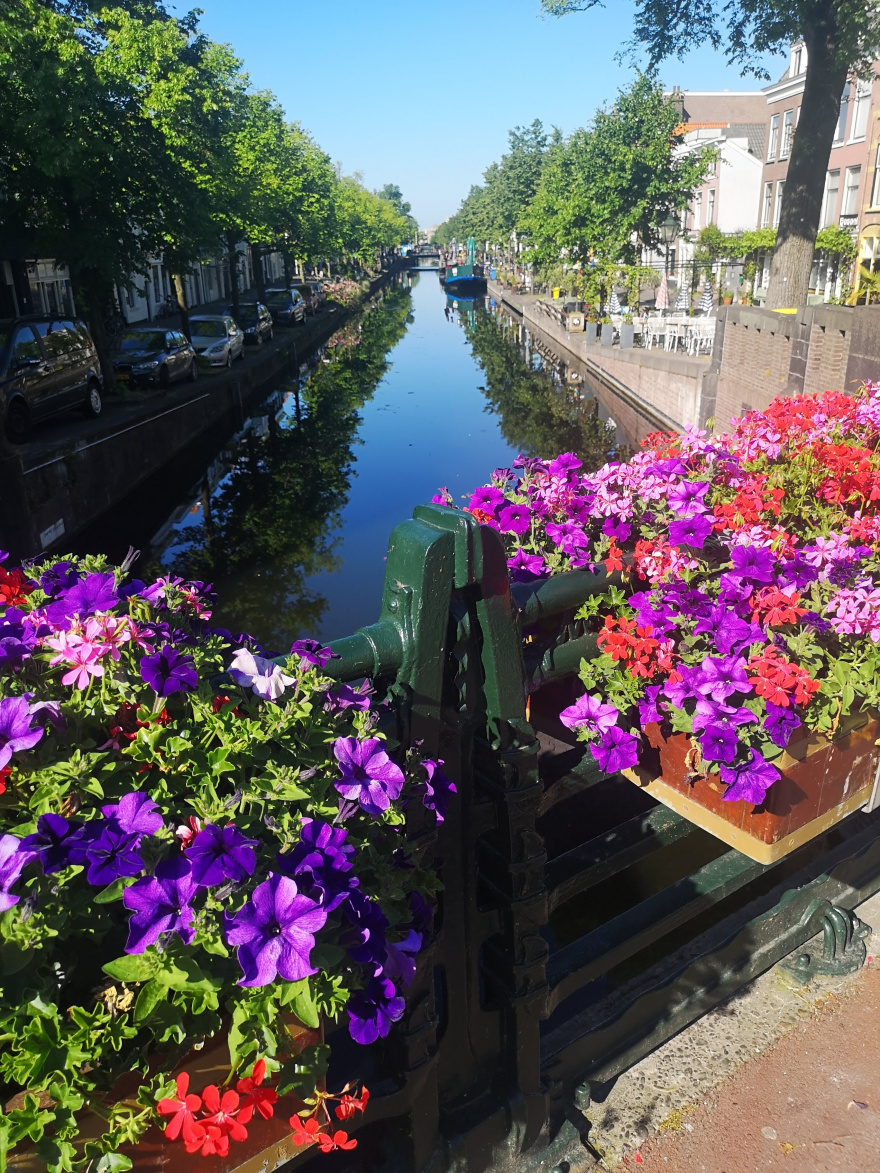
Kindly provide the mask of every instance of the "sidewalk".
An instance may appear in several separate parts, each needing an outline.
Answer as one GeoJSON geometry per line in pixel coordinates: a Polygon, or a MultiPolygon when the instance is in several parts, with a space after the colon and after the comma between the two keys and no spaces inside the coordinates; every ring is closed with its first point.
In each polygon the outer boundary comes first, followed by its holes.
{"type": "Polygon", "coordinates": [[[614,1084],[604,1101],[587,1108],[593,1156],[570,1150],[560,1168],[569,1173],[603,1170],[618,1173],[743,1173],[781,1169],[788,1173],[880,1173],[880,894],[856,910],[874,932],[867,942],[869,962],[860,972],[843,978],[821,978],[803,987],[777,966],[622,1075],[614,1084]]]}

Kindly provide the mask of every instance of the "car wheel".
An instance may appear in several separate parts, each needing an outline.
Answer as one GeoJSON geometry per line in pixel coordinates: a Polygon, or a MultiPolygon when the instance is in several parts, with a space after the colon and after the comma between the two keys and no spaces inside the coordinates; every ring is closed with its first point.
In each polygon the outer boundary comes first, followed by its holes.
{"type": "Polygon", "coordinates": [[[27,404],[23,400],[15,399],[7,407],[5,417],[5,431],[9,440],[14,443],[22,443],[29,437],[31,425],[30,414],[27,404]]]}
{"type": "Polygon", "coordinates": [[[225,364],[225,370],[231,370],[232,366],[232,358],[231,347],[227,351],[227,356],[225,364]]]}
{"type": "Polygon", "coordinates": [[[103,406],[100,386],[95,380],[88,385],[87,396],[84,406],[84,411],[87,416],[91,418],[96,418],[101,415],[103,406]]]}
{"type": "Polygon", "coordinates": [[[193,383],[197,381],[199,373],[198,360],[194,355],[188,376],[189,381],[193,383]]]}
{"type": "Polygon", "coordinates": [[[162,389],[167,389],[170,385],[171,380],[170,377],[170,373],[167,365],[163,364],[160,371],[159,378],[159,384],[162,389]]]}

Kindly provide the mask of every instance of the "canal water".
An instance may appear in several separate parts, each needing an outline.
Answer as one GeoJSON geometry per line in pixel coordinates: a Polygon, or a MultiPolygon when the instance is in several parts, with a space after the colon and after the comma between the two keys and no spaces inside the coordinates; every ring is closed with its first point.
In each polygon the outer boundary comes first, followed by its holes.
{"type": "Polygon", "coordinates": [[[522,326],[491,306],[448,298],[435,271],[403,274],[367,309],[335,335],[306,372],[271,396],[212,462],[150,542],[142,557],[152,570],[212,581],[220,599],[214,620],[232,630],[250,632],[272,653],[285,651],[295,636],[334,639],[378,618],[387,540],[393,527],[445,485],[459,504],[499,466],[509,466],[518,452],[550,457],[561,451],[578,451],[588,466],[598,467],[626,440],[581,377],[536,343],[522,326]]]}

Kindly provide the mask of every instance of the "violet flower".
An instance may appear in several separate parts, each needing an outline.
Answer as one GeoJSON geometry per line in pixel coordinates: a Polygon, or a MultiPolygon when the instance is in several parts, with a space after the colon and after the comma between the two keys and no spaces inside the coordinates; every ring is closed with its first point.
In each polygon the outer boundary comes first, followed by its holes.
{"type": "Polygon", "coordinates": [[[638,763],[638,739],[615,726],[602,734],[599,743],[590,745],[591,754],[605,773],[615,773],[634,766],[638,763]]]}
{"type": "Polygon", "coordinates": [[[757,624],[750,623],[738,616],[726,606],[717,606],[712,608],[708,616],[701,617],[694,627],[694,634],[708,634],[712,636],[717,651],[723,656],[735,651],[740,651],[745,647],[753,643],[766,641],[766,636],[757,624]]]}
{"type": "Polygon", "coordinates": [[[341,770],[342,777],[334,783],[335,788],[344,798],[357,803],[368,814],[377,817],[389,808],[391,802],[399,798],[404,782],[404,775],[400,768],[390,760],[380,740],[371,738],[361,741],[354,737],[335,739],[333,751],[341,770]]]}
{"type": "Polygon", "coordinates": [[[676,671],[682,680],[676,681],[669,679],[663,684],[663,695],[677,710],[683,710],[686,700],[695,699],[702,695],[698,690],[703,680],[702,671],[698,667],[681,664],[676,667],[676,671]]]}
{"type": "Polygon", "coordinates": [[[473,493],[469,505],[470,511],[478,510],[493,516],[505,501],[504,494],[498,489],[492,486],[482,486],[473,493]]]}
{"type": "Polygon", "coordinates": [[[781,776],[779,770],[768,762],[763,756],[752,748],[749,763],[732,766],[721,766],[720,770],[722,781],[729,787],[723,796],[723,801],[746,801],[757,805],[763,802],[766,791],[781,776]]]}
{"type": "Polygon", "coordinates": [[[398,994],[393,981],[383,977],[377,977],[370,980],[365,990],[353,992],[345,1007],[349,1017],[349,1029],[352,1039],[363,1045],[367,1045],[387,1036],[393,1024],[402,1018],[405,1010],[405,999],[398,994]]]}
{"type": "Polygon", "coordinates": [[[648,723],[662,723],[666,715],[664,711],[659,708],[659,698],[662,691],[662,685],[653,685],[645,688],[645,698],[637,703],[640,724],[643,730],[648,723]]]}
{"type": "Polygon", "coordinates": [[[515,582],[531,582],[547,576],[548,570],[541,555],[535,554],[528,554],[524,549],[519,548],[513,558],[507,560],[507,565],[511,572],[510,578],[515,582]]]}
{"type": "Polygon", "coordinates": [[[601,697],[586,694],[579,697],[574,704],[562,710],[559,716],[561,723],[570,729],[585,728],[590,732],[603,734],[616,725],[620,715],[619,711],[615,706],[602,703],[601,697]]]}
{"type": "Polygon", "coordinates": [[[331,658],[340,658],[338,654],[333,652],[329,647],[322,646],[319,642],[311,639],[304,639],[293,642],[290,652],[306,662],[323,669],[331,658]]]}
{"type": "Polygon", "coordinates": [[[7,911],[20,901],[20,896],[11,894],[10,889],[18,880],[23,869],[33,858],[32,853],[24,847],[22,840],[13,835],[5,834],[0,837],[0,913],[7,911]]]}
{"type": "Polygon", "coordinates": [[[422,947],[422,939],[420,933],[410,930],[402,941],[396,942],[386,941],[386,952],[382,967],[382,972],[385,977],[400,981],[404,987],[409,987],[416,973],[416,965],[415,956],[422,947]]]}
{"type": "Polygon", "coordinates": [[[375,972],[380,972],[386,953],[386,931],[390,924],[378,904],[361,891],[351,891],[349,899],[342,904],[341,911],[349,925],[340,932],[339,944],[346,949],[351,959],[358,964],[372,967],[375,972]]]}
{"type": "Polygon", "coordinates": [[[272,983],[279,977],[287,981],[299,981],[317,972],[317,968],[311,965],[310,956],[315,944],[314,934],[324,926],[328,911],[300,892],[296,882],[289,877],[270,872],[267,880],[255,889],[249,901],[231,917],[225,917],[225,930],[227,942],[238,947],[238,960],[244,975],[237,984],[247,987],[260,987],[272,983]]]}
{"type": "Polygon", "coordinates": [[[697,687],[699,692],[721,703],[735,692],[747,694],[754,690],[746,674],[746,660],[741,656],[731,655],[723,658],[706,657],[701,666],[701,679],[697,687]]]}
{"type": "Polygon", "coordinates": [[[31,749],[37,744],[44,735],[42,728],[32,728],[32,712],[27,699],[23,697],[7,697],[0,700],[0,769],[7,766],[13,754],[31,749]]]}
{"type": "Polygon", "coordinates": [[[142,657],[139,662],[140,671],[143,679],[159,697],[166,697],[178,692],[191,692],[197,687],[198,678],[192,657],[182,654],[170,644],[166,644],[158,653],[142,657]]]}
{"type": "Polygon", "coordinates": [[[683,519],[705,513],[707,509],[704,500],[709,487],[708,482],[696,482],[684,481],[670,489],[666,498],[668,505],[673,512],[683,519]]]}
{"type": "Polygon", "coordinates": [[[784,708],[766,700],[766,715],[763,726],[773,743],[781,748],[786,748],[795,730],[803,723],[792,708],[784,708]]]}
{"type": "Polygon", "coordinates": [[[196,836],[186,851],[192,867],[192,875],[196,885],[208,887],[219,884],[225,880],[241,883],[254,874],[256,866],[256,853],[257,841],[247,838],[233,823],[222,827],[212,824],[206,825],[196,836]]]}
{"type": "Polygon", "coordinates": [[[425,770],[427,777],[422,795],[422,801],[427,810],[434,811],[437,826],[442,824],[445,820],[451,795],[458,793],[455,785],[442,769],[444,763],[442,759],[438,760],[425,759],[421,763],[425,770]]]}
{"type": "Polygon", "coordinates": [[[82,823],[69,821],[61,815],[49,812],[39,817],[36,832],[26,836],[22,843],[23,848],[30,851],[35,859],[39,862],[44,874],[49,875],[61,871],[71,863],[71,850],[82,840],[82,823]]]}
{"type": "Polygon", "coordinates": [[[137,876],[144,870],[144,862],[137,850],[141,836],[124,833],[113,820],[105,824],[95,823],[83,828],[83,838],[73,845],[70,852],[70,862],[87,864],[86,878],[88,883],[95,886],[103,886],[114,882],[119,878],[137,876]]]}
{"type": "Polygon", "coordinates": [[[276,855],[276,863],[278,871],[295,879],[301,892],[330,912],[342,904],[359,885],[359,878],[353,874],[354,846],[347,841],[347,830],[316,819],[303,818],[299,840],[290,852],[276,855]]]}
{"type": "Polygon", "coordinates": [[[115,586],[115,580],[112,572],[90,574],[74,583],[57,601],[48,605],[45,610],[48,620],[56,627],[66,626],[68,620],[76,614],[83,618],[98,612],[111,611],[120,601],[115,586]]]}
{"type": "Polygon", "coordinates": [[[103,815],[114,822],[124,834],[138,836],[138,843],[143,836],[152,836],[164,826],[163,820],[153,799],[145,793],[134,791],[122,796],[118,803],[106,805],[101,808],[103,815]]]}
{"type": "Polygon", "coordinates": [[[498,524],[501,532],[508,532],[523,535],[529,531],[531,523],[531,511],[526,505],[509,505],[501,510],[498,516],[498,524]]]}
{"type": "Polygon", "coordinates": [[[331,713],[339,713],[351,709],[358,711],[368,711],[370,707],[370,696],[373,691],[371,683],[368,679],[356,687],[343,683],[327,691],[324,695],[324,711],[331,713]]]}
{"type": "Polygon", "coordinates": [[[697,514],[669,524],[669,540],[671,545],[680,546],[685,545],[700,549],[704,547],[706,540],[712,532],[712,523],[704,516],[697,514]]]}
{"type": "Polygon", "coordinates": [[[757,722],[758,718],[746,707],[736,708],[713,700],[709,697],[700,697],[696,703],[693,719],[693,729],[696,733],[714,723],[730,729],[735,729],[744,724],[757,722]]]}
{"type": "Polygon", "coordinates": [[[251,653],[245,649],[239,649],[234,654],[232,664],[228,670],[230,677],[238,684],[244,687],[251,687],[255,694],[268,701],[277,701],[286,688],[296,684],[295,678],[286,674],[279,665],[268,659],[251,653]]]}
{"type": "Polygon", "coordinates": [[[123,891],[123,905],[134,912],[129,922],[129,937],[124,951],[136,954],[143,953],[150,944],[154,946],[163,932],[175,932],[186,945],[191,944],[195,931],[192,924],[195,915],[190,903],[197,890],[189,862],[180,856],[157,863],[155,876],[144,877],[123,891]]]}
{"type": "Polygon", "coordinates": [[[767,548],[750,545],[736,545],[731,552],[731,558],[733,565],[733,573],[753,581],[766,582],[771,582],[775,574],[775,565],[773,555],[767,548]]]}
{"type": "Polygon", "coordinates": [[[721,761],[729,764],[735,759],[739,745],[736,730],[718,722],[709,722],[699,735],[699,742],[704,759],[708,761],[721,761]]]}
{"type": "Polygon", "coordinates": [[[46,568],[41,574],[39,581],[40,587],[48,598],[55,598],[65,593],[80,579],[80,575],[69,560],[60,560],[51,566],[46,568]]]}
{"type": "Polygon", "coordinates": [[[547,465],[547,471],[551,476],[564,477],[573,472],[582,466],[582,461],[573,453],[563,453],[558,456],[547,465]]]}
{"type": "Polygon", "coordinates": [[[625,541],[630,537],[632,530],[632,526],[623,521],[612,517],[605,517],[601,530],[602,534],[608,537],[613,537],[619,542],[625,541]]]}

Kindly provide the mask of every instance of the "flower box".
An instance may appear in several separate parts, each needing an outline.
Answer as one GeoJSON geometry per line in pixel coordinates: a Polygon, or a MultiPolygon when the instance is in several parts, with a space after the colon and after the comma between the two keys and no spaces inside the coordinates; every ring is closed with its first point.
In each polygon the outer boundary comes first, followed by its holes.
{"type": "Polygon", "coordinates": [[[665,737],[658,722],[648,724],[644,734],[659,758],[659,774],[644,767],[624,770],[623,774],[663,804],[757,862],[769,864],[779,860],[865,805],[871,797],[880,756],[877,744],[880,722],[876,713],[860,713],[844,720],[833,739],[799,730],[801,738],[792,740],[775,763],[781,774],[758,806],[745,801],[722,801],[724,789],[717,776],[707,773],[698,742],[681,732],[665,737]]]}
{"type": "MultiPolygon", "coordinates": [[[[133,1173],[197,1173],[257,1173],[279,1167],[306,1150],[312,1156],[312,1148],[298,1148],[293,1141],[289,1118],[304,1109],[303,1102],[294,1094],[278,1097],[274,1105],[274,1114],[267,1120],[256,1112],[248,1123],[248,1139],[231,1144],[225,1157],[186,1153],[183,1143],[169,1141],[158,1127],[152,1125],[136,1145],[123,1145],[118,1151],[132,1161],[133,1173]]],[[[190,1091],[199,1092],[211,1083],[222,1090],[231,1068],[225,1035],[192,1052],[175,1070],[175,1076],[186,1073],[190,1076],[190,1091]]],[[[7,1156],[9,1173],[43,1173],[45,1166],[31,1147],[18,1146],[7,1156]]],[[[324,1041],[323,1024],[314,1030],[304,1026],[290,1014],[286,1019],[287,1028],[297,1051],[324,1041]]],[[[80,1125],[79,1141],[83,1143],[100,1137],[104,1123],[95,1113],[85,1112],[77,1118],[80,1125]]],[[[116,1085],[114,1098],[122,1099],[137,1089],[137,1079],[127,1075],[116,1085]]],[[[20,1107],[24,1096],[18,1096],[13,1104],[5,1107],[20,1107]]],[[[132,1098],[130,1106],[137,1111],[137,1102],[132,1098]]],[[[324,1081],[319,1081],[318,1088],[324,1091],[324,1081]]]]}

